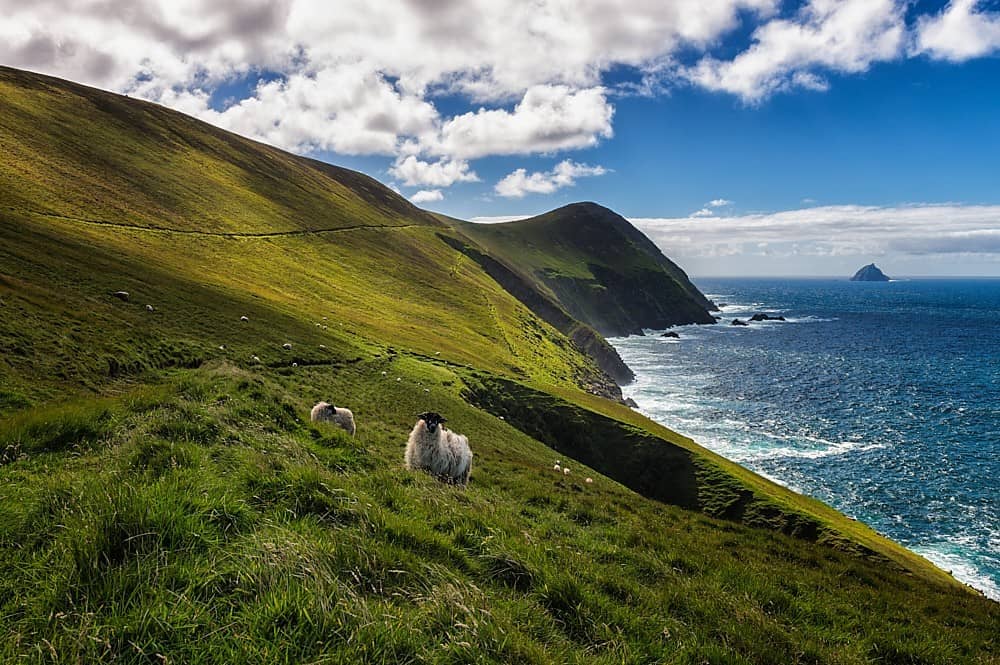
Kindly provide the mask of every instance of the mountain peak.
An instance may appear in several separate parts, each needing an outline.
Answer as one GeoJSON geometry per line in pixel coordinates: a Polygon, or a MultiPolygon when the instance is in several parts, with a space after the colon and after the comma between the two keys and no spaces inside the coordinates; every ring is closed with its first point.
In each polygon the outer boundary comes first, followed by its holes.
{"type": "Polygon", "coordinates": [[[861,268],[852,276],[851,281],[868,281],[885,282],[890,281],[890,278],[883,273],[873,262],[861,268]]]}

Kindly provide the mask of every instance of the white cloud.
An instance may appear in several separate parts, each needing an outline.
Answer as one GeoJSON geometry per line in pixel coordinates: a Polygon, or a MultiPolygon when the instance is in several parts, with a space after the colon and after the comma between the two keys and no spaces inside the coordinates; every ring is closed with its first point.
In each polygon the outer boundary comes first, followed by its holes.
{"type": "Polygon", "coordinates": [[[612,135],[613,108],[602,86],[603,73],[618,65],[653,71],[680,49],[708,47],[748,17],[771,15],[779,0],[703,0],[639,1],[623,6],[616,0],[563,1],[471,0],[464,2],[416,0],[342,0],[333,4],[317,0],[168,0],[75,2],[70,0],[0,0],[0,63],[48,73],[163,103],[247,136],[299,152],[330,150],[342,153],[445,158],[440,165],[406,171],[411,182],[436,185],[454,176],[456,182],[472,177],[460,161],[496,154],[548,153],[591,146],[612,135]],[[479,110],[450,117],[436,106],[439,92],[487,104],[479,110]],[[260,82],[221,106],[212,96],[219,86],[245,80],[260,82]]]}
{"type": "Polygon", "coordinates": [[[507,223],[505,222],[517,221],[530,218],[533,215],[510,215],[508,216],[481,216],[473,217],[467,221],[475,223],[488,224],[507,223]]]}
{"type": "MultiPolygon", "coordinates": [[[[345,154],[383,154],[398,159],[392,170],[404,181],[437,188],[472,179],[476,173],[466,162],[490,155],[553,153],[590,147],[614,135],[613,95],[622,90],[656,95],[678,80],[729,93],[755,104],[777,92],[795,88],[825,90],[827,72],[854,73],[904,54],[906,0],[811,0],[791,17],[780,14],[781,0],[580,0],[465,0],[338,0],[142,0],[0,0],[0,63],[51,74],[157,101],[256,139],[299,152],[333,151],[345,154]],[[754,28],[752,46],[728,61],[711,55],[737,27],[754,28]],[[610,70],[634,72],[637,78],[610,91],[604,77],[610,70]],[[446,97],[483,108],[445,112],[441,100],[446,97]],[[220,88],[237,91],[233,100],[214,99],[220,88]],[[700,58],[692,67],[681,67],[679,59],[700,58]]],[[[915,18],[914,49],[945,59],[963,59],[997,50],[999,17],[971,0],[954,0],[942,14],[915,18]]]]}
{"type": "Polygon", "coordinates": [[[630,220],[667,251],[686,257],[716,258],[738,256],[868,256],[901,255],[918,256],[963,254],[990,255],[1000,260],[1000,206],[980,206],[949,204],[916,204],[897,207],[879,207],[850,205],[814,207],[773,213],[763,213],[735,216],[671,218],[634,218],[630,220]]]}
{"type": "Polygon", "coordinates": [[[691,214],[691,218],[699,218],[712,217],[716,214],[714,211],[706,207],[705,207],[698,210],[691,214]]]}
{"type": "Polygon", "coordinates": [[[915,49],[916,53],[925,53],[934,58],[956,62],[987,55],[1000,50],[1000,12],[980,11],[978,8],[985,3],[975,0],[953,0],[941,13],[933,17],[922,17],[918,20],[915,49]]]}
{"type": "Polygon", "coordinates": [[[408,199],[415,204],[438,201],[443,200],[444,196],[440,189],[435,189],[431,190],[419,190],[408,199]]]}
{"type": "Polygon", "coordinates": [[[512,111],[501,109],[482,109],[454,117],[443,124],[437,144],[430,148],[433,152],[465,158],[557,151],[595,146],[600,138],[609,138],[613,134],[611,122],[613,110],[600,87],[574,91],[567,86],[545,86],[530,87],[512,111]]]}
{"type": "Polygon", "coordinates": [[[461,160],[442,160],[432,163],[421,160],[414,155],[408,155],[404,157],[399,157],[390,169],[391,175],[400,179],[408,186],[427,185],[438,187],[448,187],[457,182],[475,182],[480,180],[475,172],[471,171],[468,162],[461,160]]]}
{"type": "Polygon", "coordinates": [[[530,193],[548,194],[562,188],[574,185],[577,178],[603,175],[608,172],[604,167],[575,163],[569,160],[564,160],[556,165],[551,171],[527,173],[524,168],[517,169],[506,176],[495,185],[494,190],[500,196],[511,198],[521,198],[530,193]]]}
{"type": "Polygon", "coordinates": [[[707,203],[707,207],[714,208],[732,206],[734,202],[723,198],[718,198],[711,201],[707,203]]]}
{"type": "Polygon", "coordinates": [[[822,71],[853,73],[866,71],[872,63],[894,59],[902,55],[906,32],[904,20],[905,3],[899,0],[810,0],[793,19],[779,18],[770,20],[754,30],[752,46],[729,61],[707,57],[682,72],[689,80],[708,89],[733,93],[748,103],[757,103],[776,92],[797,87],[824,91],[829,85],[822,77],[822,71]]]}

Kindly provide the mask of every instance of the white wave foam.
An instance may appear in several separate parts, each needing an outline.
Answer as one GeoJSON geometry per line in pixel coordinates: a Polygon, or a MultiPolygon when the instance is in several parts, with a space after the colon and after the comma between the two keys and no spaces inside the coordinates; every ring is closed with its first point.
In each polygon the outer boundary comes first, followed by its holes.
{"type": "Polygon", "coordinates": [[[910,547],[911,550],[924,557],[942,569],[948,571],[957,579],[981,591],[988,597],[994,600],[1000,601],[1000,581],[996,580],[980,569],[975,562],[970,560],[961,549],[960,538],[953,541],[942,541],[910,547]]]}

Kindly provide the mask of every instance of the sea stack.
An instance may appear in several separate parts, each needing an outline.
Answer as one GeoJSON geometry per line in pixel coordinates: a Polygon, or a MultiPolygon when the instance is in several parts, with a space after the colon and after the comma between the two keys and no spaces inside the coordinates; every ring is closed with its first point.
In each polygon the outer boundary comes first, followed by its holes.
{"type": "Polygon", "coordinates": [[[883,273],[874,263],[872,263],[863,267],[856,272],[850,281],[887,282],[891,279],[883,273]]]}

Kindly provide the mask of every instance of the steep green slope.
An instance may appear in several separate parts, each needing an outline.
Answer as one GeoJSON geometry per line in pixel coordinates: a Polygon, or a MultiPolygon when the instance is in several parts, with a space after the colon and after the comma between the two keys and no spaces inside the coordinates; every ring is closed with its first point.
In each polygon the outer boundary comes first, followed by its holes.
{"type": "Polygon", "coordinates": [[[558,328],[540,318],[459,246],[486,251],[365,177],[279,152],[151,105],[12,70],[0,70],[0,144],[13,158],[0,163],[0,506],[0,661],[93,662],[788,662],[952,662],[996,659],[1000,612],[933,566],[824,506],[773,485],[620,405],[584,391],[607,378],[558,328]],[[470,438],[476,455],[472,483],[464,491],[402,469],[402,449],[416,412],[437,409],[470,438]],[[321,398],[354,408],[360,428],[356,440],[307,422],[309,407],[321,398]],[[551,471],[556,456],[573,469],[568,477],[551,471]],[[128,303],[108,293],[129,290],[128,303]]]}
{"type": "Polygon", "coordinates": [[[689,323],[715,323],[709,311],[715,307],[690,281],[684,272],[664,255],[649,239],[618,214],[594,203],[577,203],[525,220],[500,224],[455,223],[457,228],[484,247],[489,253],[533,278],[542,289],[548,291],[575,318],[590,325],[607,337],[641,332],[642,328],[660,328],[689,323]]]}

